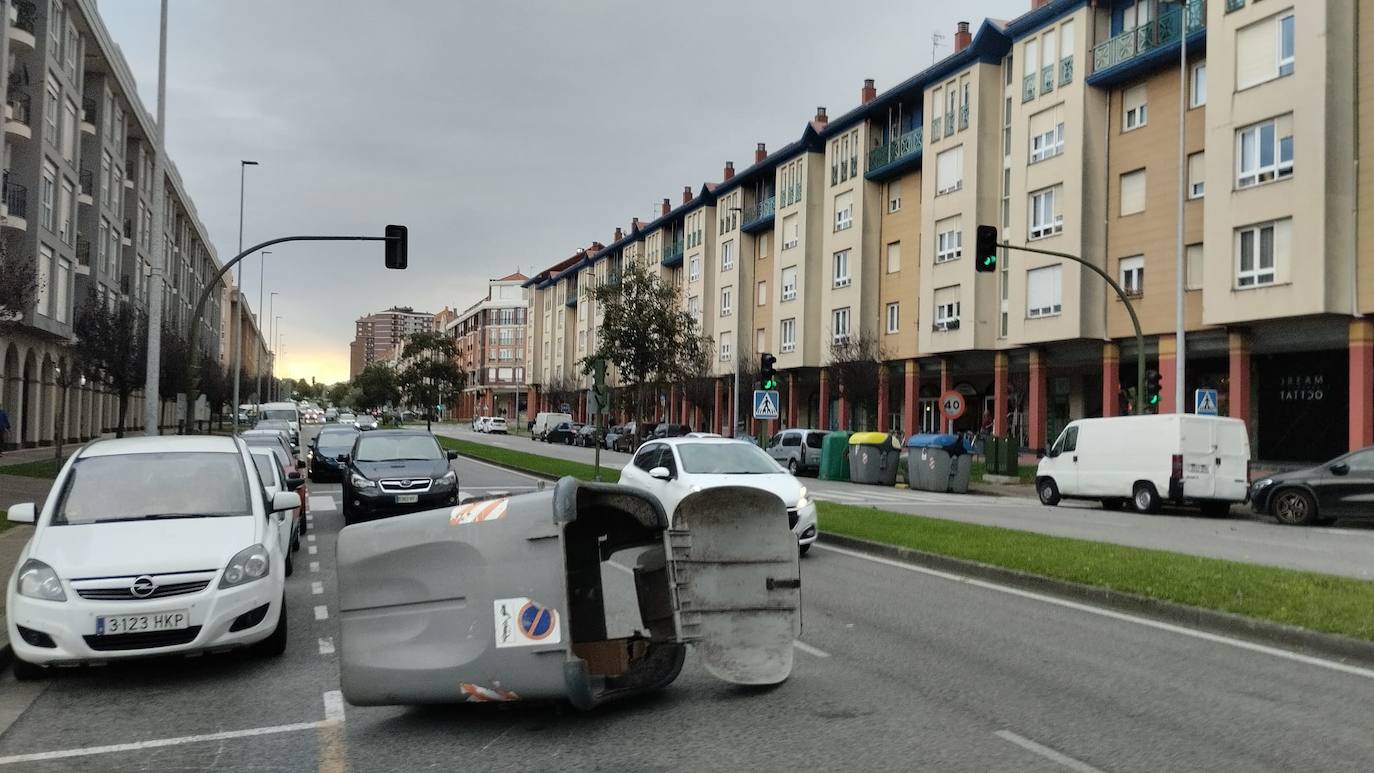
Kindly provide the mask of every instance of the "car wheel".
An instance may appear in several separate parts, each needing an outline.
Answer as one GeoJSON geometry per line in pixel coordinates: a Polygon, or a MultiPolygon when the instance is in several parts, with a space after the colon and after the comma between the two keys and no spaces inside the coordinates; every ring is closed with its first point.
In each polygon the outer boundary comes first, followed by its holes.
{"type": "Polygon", "coordinates": [[[343,495],[344,497],[342,507],[341,509],[345,525],[351,525],[354,521],[354,511],[348,502],[348,495],[345,491],[343,495]]]}
{"type": "Polygon", "coordinates": [[[1315,501],[1307,492],[1297,488],[1288,488],[1275,493],[1272,498],[1271,511],[1275,518],[1281,523],[1288,525],[1310,525],[1318,522],[1317,506],[1315,501]]]}
{"type": "Polygon", "coordinates": [[[17,681],[35,681],[45,679],[47,675],[47,669],[42,666],[24,661],[16,657],[12,663],[12,670],[14,677],[17,681]]]}
{"type": "MultiPolygon", "coordinates": [[[[292,553],[300,551],[300,529],[293,529],[293,531],[290,545],[290,549],[292,553]]],[[[302,521],[301,528],[304,528],[304,521],[302,521]]]]}
{"type": "Polygon", "coordinates": [[[805,555],[809,551],[812,545],[810,543],[804,544],[799,546],[799,555],[805,555]]]}
{"type": "Polygon", "coordinates": [[[253,646],[256,654],[263,657],[278,657],[284,654],[286,649],[288,628],[287,621],[287,610],[285,596],[283,594],[277,623],[272,633],[265,639],[253,646]]]}
{"type": "Polygon", "coordinates": [[[1201,511],[1205,516],[1215,518],[1223,518],[1229,516],[1230,512],[1230,503],[1225,501],[1212,500],[1201,503],[1201,511]]]}
{"type": "Polygon", "coordinates": [[[1136,510],[1141,513],[1153,514],[1159,511],[1161,504],[1160,498],[1153,484],[1148,482],[1138,482],[1133,489],[1132,501],[1136,510]]]}
{"type": "Polygon", "coordinates": [[[1052,478],[1046,477],[1037,482],[1037,494],[1042,505],[1049,506],[1055,506],[1059,503],[1061,498],[1055,482],[1052,478]]]}
{"type": "Polygon", "coordinates": [[[1101,500],[1102,509],[1106,511],[1117,511],[1121,509],[1124,503],[1121,499],[1113,498],[1105,498],[1101,500]]]}
{"type": "Polygon", "coordinates": [[[790,459],[787,464],[787,468],[789,473],[793,475],[794,477],[799,475],[799,469],[798,464],[796,459],[790,459]]]}
{"type": "Polygon", "coordinates": [[[293,558],[290,551],[287,551],[285,558],[285,576],[290,577],[294,574],[294,565],[293,558]]]}

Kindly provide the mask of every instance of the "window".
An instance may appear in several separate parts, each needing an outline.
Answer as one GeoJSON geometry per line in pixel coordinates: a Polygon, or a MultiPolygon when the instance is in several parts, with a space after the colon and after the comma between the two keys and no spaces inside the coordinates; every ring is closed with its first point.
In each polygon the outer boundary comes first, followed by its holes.
{"type": "Polygon", "coordinates": [[[701,311],[699,298],[696,296],[688,297],[688,312],[690,317],[695,321],[699,323],[701,318],[701,311]]]}
{"type": "Polygon", "coordinates": [[[64,27],[64,23],[65,10],[61,2],[55,2],[52,7],[49,19],[49,28],[51,47],[54,52],[60,51],[62,42],[62,38],[64,27]]]}
{"type": "Polygon", "coordinates": [[[785,250],[797,247],[799,243],[800,236],[798,215],[794,213],[786,216],[783,221],[783,244],[782,249],[785,250]]]}
{"type": "Polygon", "coordinates": [[[1291,13],[1281,17],[1270,17],[1238,30],[1236,34],[1236,90],[1242,90],[1293,73],[1295,60],[1295,18],[1291,13]]]}
{"type": "Polygon", "coordinates": [[[68,288],[71,280],[72,266],[68,259],[59,257],[56,266],[55,286],[53,296],[54,310],[53,317],[59,322],[68,322],[70,318],[68,299],[68,288]]]}
{"type": "Polygon", "coordinates": [[[956,216],[936,222],[936,246],[935,263],[942,263],[960,258],[962,254],[962,233],[960,229],[960,216],[956,216]]]}
{"type": "Polygon", "coordinates": [[[757,284],[757,289],[756,294],[757,298],[756,302],[758,306],[765,306],[767,303],[767,281],[759,281],[757,284]]]}
{"type": "Polygon", "coordinates": [[[1193,64],[1190,71],[1190,97],[1189,104],[1191,108],[1205,106],[1207,97],[1206,61],[1193,64]]]}
{"type": "Polygon", "coordinates": [[[848,342],[850,330],[850,307],[844,307],[832,311],[832,339],[835,344],[843,344],[848,342]]]}
{"type": "Polygon", "coordinates": [[[850,250],[844,250],[834,254],[833,261],[833,284],[836,288],[849,286],[851,282],[849,270],[849,262],[850,250]]]}
{"type": "Polygon", "coordinates": [[[795,299],[797,292],[797,271],[796,267],[789,267],[783,269],[781,273],[781,300],[785,302],[795,299]]]}
{"type": "Polygon", "coordinates": [[[1123,9],[1123,20],[1122,31],[1129,31],[1148,24],[1151,20],[1152,3],[1138,0],[1123,9]]]}
{"type": "Polygon", "coordinates": [[[886,304],[886,333],[890,335],[895,334],[899,331],[899,303],[894,302],[886,304]]]}
{"type": "Polygon", "coordinates": [[[1191,244],[1186,246],[1185,255],[1185,290],[1200,290],[1202,286],[1203,272],[1203,244],[1191,244]]]}
{"type": "Polygon", "coordinates": [[[755,352],[763,352],[768,349],[766,340],[767,336],[766,329],[760,328],[755,330],[755,352]]]}
{"type": "Polygon", "coordinates": [[[963,153],[963,147],[959,146],[943,152],[937,156],[936,196],[962,189],[963,153]]]}
{"type": "Polygon", "coordinates": [[[1291,218],[1242,228],[1236,230],[1236,288],[1247,288],[1272,284],[1276,281],[1279,257],[1286,259],[1291,248],[1291,218]]]}
{"type": "MultiPolygon", "coordinates": [[[[578,332],[578,351],[585,351],[587,340],[587,331],[583,330],[578,332]]],[[[500,350],[503,352],[509,352],[509,350],[500,350]]],[[[502,359],[506,359],[504,356],[502,359]]]]}
{"type": "Polygon", "coordinates": [[[720,299],[720,316],[724,317],[732,315],[733,307],[733,291],[732,286],[726,286],[721,288],[720,299]]]}
{"type": "Polygon", "coordinates": [[[108,205],[110,201],[110,179],[112,164],[111,154],[107,151],[102,154],[100,177],[100,199],[101,203],[108,205]]]}
{"type": "Polygon", "coordinates": [[[37,277],[38,286],[36,291],[35,308],[36,312],[44,316],[51,316],[52,268],[54,256],[53,250],[45,244],[40,244],[37,277]]]}
{"type": "Polygon", "coordinates": [[[764,232],[757,237],[756,242],[758,250],[758,256],[760,259],[768,257],[771,234],[768,232],[764,232]]]}
{"type": "Polygon", "coordinates": [[[60,149],[63,158],[70,163],[75,160],[75,139],[78,116],[76,103],[69,99],[65,103],[61,136],[60,149]]]}
{"type": "Polygon", "coordinates": [[[1241,129],[1237,134],[1237,188],[1246,188],[1292,175],[1294,166],[1293,117],[1289,114],[1241,129]]]}
{"type": "Polygon", "coordinates": [[[1063,216],[1057,206],[1057,193],[1063,186],[1055,186],[1031,194],[1030,203],[1030,220],[1029,239],[1033,240],[1048,237],[1063,232],[1063,216]]]}
{"type": "Polygon", "coordinates": [[[937,289],[934,294],[935,311],[934,326],[937,331],[958,329],[960,320],[960,302],[959,297],[960,287],[956,285],[937,289]]]}
{"type": "Polygon", "coordinates": [[[780,350],[783,352],[793,352],[795,349],[795,343],[796,323],[795,318],[781,319],[780,328],[780,350]]]}
{"type": "Polygon", "coordinates": [[[1188,155],[1188,197],[1192,199],[1201,198],[1205,192],[1205,168],[1203,151],[1188,155]]]}
{"type": "Polygon", "coordinates": [[[1035,318],[1058,315],[1062,310],[1062,265],[1054,265],[1031,270],[1027,272],[1027,318],[1035,318]]]}
{"type": "Polygon", "coordinates": [[[1062,154],[1064,150],[1065,138],[1065,129],[1062,106],[1056,107],[1031,116],[1029,125],[1030,129],[1030,162],[1033,163],[1062,154]]]}
{"type": "Polygon", "coordinates": [[[731,271],[734,266],[733,241],[724,241],[721,246],[721,271],[731,271]]]}
{"type": "Polygon", "coordinates": [[[888,212],[893,213],[899,211],[902,205],[902,197],[901,182],[897,180],[888,183],[887,187],[888,207],[888,212]]]}
{"type": "Polygon", "coordinates": [[[1130,88],[1125,91],[1122,98],[1123,109],[1122,130],[1127,131],[1144,126],[1147,122],[1147,91],[1144,83],[1130,88]]]}
{"type": "Polygon", "coordinates": [[[73,221],[73,214],[75,191],[73,184],[69,180],[63,179],[59,201],[59,212],[60,236],[64,243],[70,244],[74,243],[75,233],[73,221]]]}
{"type": "Polygon", "coordinates": [[[695,282],[700,279],[701,272],[700,257],[698,256],[693,256],[689,262],[689,281],[695,282]]]}
{"type": "Polygon", "coordinates": [[[931,141],[940,139],[944,120],[944,107],[943,88],[937,88],[932,91],[932,106],[933,118],[931,130],[931,141]]]}
{"type": "Polygon", "coordinates": [[[1056,39],[1055,31],[1052,30],[1043,36],[1042,43],[1044,67],[1042,68],[1041,85],[1040,91],[1042,95],[1051,91],[1055,85],[1054,67],[1057,62],[1056,39]]]}
{"type": "Polygon", "coordinates": [[[70,78],[75,79],[76,75],[76,65],[78,44],[79,40],[76,29],[69,16],[66,27],[66,43],[64,51],[65,57],[65,70],[70,78]]]}
{"type": "Polygon", "coordinates": [[[719,354],[719,360],[724,362],[731,360],[731,346],[730,333],[720,333],[718,350],[719,354]]]}
{"type": "Polygon", "coordinates": [[[899,271],[901,267],[900,248],[900,242],[888,243],[886,250],[886,269],[887,273],[894,273],[899,271]]]}
{"type": "Polygon", "coordinates": [[[1130,296],[1143,295],[1144,256],[1134,256],[1120,259],[1119,281],[1124,292],[1130,296]]]}
{"type": "Polygon", "coordinates": [[[853,222],[853,196],[852,192],[845,192],[835,197],[834,230],[839,231],[845,230],[851,227],[853,222]]]}
{"type": "Polygon", "coordinates": [[[1023,68],[1023,75],[1028,76],[1035,76],[1039,70],[1039,61],[1038,38],[1031,38],[1025,45],[1024,51],[1023,68]]]}
{"type": "Polygon", "coordinates": [[[44,110],[45,132],[46,139],[54,144],[58,142],[58,123],[61,110],[60,103],[60,87],[54,78],[50,74],[46,86],[44,110]]]}
{"type": "Polygon", "coordinates": [[[1278,58],[1278,72],[1279,76],[1290,75],[1294,72],[1295,45],[1295,17],[1290,14],[1279,19],[1278,58]]]}
{"type": "Polygon", "coordinates": [[[96,245],[98,265],[105,266],[106,262],[107,248],[106,241],[108,237],[109,229],[109,223],[107,219],[102,217],[99,224],[96,245]]]}
{"type": "Polygon", "coordinates": [[[1145,210],[1146,173],[1144,169],[1140,169],[1123,174],[1120,178],[1120,215],[1125,216],[1141,212],[1145,210]]]}
{"type": "Polygon", "coordinates": [[[56,231],[55,213],[56,183],[57,170],[55,165],[49,161],[45,161],[41,186],[41,208],[40,221],[43,227],[50,231],[56,231]]]}

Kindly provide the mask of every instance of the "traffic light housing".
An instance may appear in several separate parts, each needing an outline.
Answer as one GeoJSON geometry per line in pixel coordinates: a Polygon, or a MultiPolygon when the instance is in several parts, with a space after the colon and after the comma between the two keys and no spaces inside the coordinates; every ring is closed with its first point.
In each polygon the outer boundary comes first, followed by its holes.
{"type": "Polygon", "coordinates": [[[1155,370],[1149,370],[1146,372],[1145,397],[1145,407],[1152,409],[1157,409],[1160,404],[1161,398],[1161,374],[1155,370]]]}
{"type": "Polygon", "coordinates": [[[775,390],[778,386],[778,381],[775,369],[776,357],[770,353],[762,353],[760,360],[760,374],[761,388],[767,390],[775,390]]]}
{"type": "Polygon", "coordinates": [[[995,272],[998,267],[998,230],[995,226],[987,225],[978,225],[976,229],[976,272],[995,272]]]}
{"type": "Polygon", "coordinates": [[[406,226],[400,225],[386,225],[385,230],[385,266],[389,269],[403,270],[407,268],[408,262],[408,231],[406,226]]]}

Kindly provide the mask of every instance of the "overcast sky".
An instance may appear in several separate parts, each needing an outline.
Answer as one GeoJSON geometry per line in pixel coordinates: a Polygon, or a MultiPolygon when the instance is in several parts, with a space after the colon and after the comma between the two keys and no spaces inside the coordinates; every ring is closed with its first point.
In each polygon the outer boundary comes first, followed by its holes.
{"type": "MultiPolygon", "coordinates": [[[[261,162],[248,169],[244,244],[290,234],[379,234],[387,222],[410,228],[410,270],[385,271],[379,245],[284,244],[267,257],[266,284],[282,317],[285,375],[345,380],[355,317],[399,303],[427,311],[468,306],[484,292],[487,278],[542,269],[594,240],[608,242],[615,227],[652,214],[663,196],[679,201],[683,186],[719,180],[725,160],[748,167],[757,141],[773,149],[797,138],[818,104],[836,116],[856,105],[864,77],[874,77],[880,92],[931,64],[933,31],[946,36],[938,55],[948,55],[956,21],[1014,17],[1030,8],[1030,0],[826,0],[702,0],[673,4],[637,0],[170,0],[167,133],[169,149],[222,261],[238,252],[239,160],[261,162]]],[[[101,13],[132,67],[149,113],[155,111],[159,0],[98,0],[101,13]]],[[[257,309],[258,261],[244,263],[244,289],[257,309]]]]}

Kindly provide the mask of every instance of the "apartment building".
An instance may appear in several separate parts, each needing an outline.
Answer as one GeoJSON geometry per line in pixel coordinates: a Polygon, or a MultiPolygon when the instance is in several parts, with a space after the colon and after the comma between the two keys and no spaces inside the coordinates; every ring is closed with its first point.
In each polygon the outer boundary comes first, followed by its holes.
{"type": "Polygon", "coordinates": [[[434,332],[436,314],[425,312],[417,312],[410,306],[394,306],[386,310],[358,318],[355,322],[355,338],[350,344],[350,379],[355,377],[368,366],[379,362],[386,363],[399,356],[405,338],[417,332],[434,332]]]}
{"type": "Polygon", "coordinates": [[[454,339],[458,361],[466,374],[466,384],[458,404],[449,412],[454,418],[465,419],[475,416],[504,416],[514,421],[524,408],[527,301],[527,292],[521,285],[529,277],[516,272],[501,278],[490,280],[485,297],[453,316],[443,331],[454,339]]]}
{"type": "MultiPolygon", "coordinates": [[[[864,80],[856,107],[834,118],[821,107],[792,142],[769,154],[759,145],[752,165],[738,172],[729,163],[720,182],[647,224],[636,223],[612,245],[620,256],[633,246],[683,288],[682,299],[716,345],[716,399],[687,411],[686,384],[662,396],[662,417],[700,416],[695,425],[728,433],[729,357],[778,356],[784,425],[901,431],[985,430],[1014,435],[1028,449],[1046,448],[1070,419],[1131,411],[1139,352],[1163,380],[1161,411],[1191,411],[1195,389],[1217,389],[1221,413],[1246,420],[1257,458],[1313,461],[1374,443],[1374,254],[1359,194],[1374,190],[1363,154],[1374,119],[1374,72],[1364,20],[1374,19],[1374,1],[1185,0],[1029,0],[1026,13],[1010,20],[958,25],[951,54],[885,92],[864,80]],[[877,398],[843,394],[830,383],[833,361],[855,339],[877,340],[877,398]],[[977,273],[971,253],[974,229],[993,224],[1014,248],[999,256],[998,272],[977,273]],[[687,275],[679,281],[678,235],[697,232],[694,212],[713,205],[698,272],[686,245],[687,275]],[[1080,257],[1124,288],[1141,326],[1143,350],[1125,305],[1093,270],[1055,253],[1080,257]],[[957,421],[942,419],[937,398],[952,389],[963,394],[970,408],[957,421]],[[1182,351],[1185,405],[1174,399],[1182,351]],[[1176,339],[1179,286],[1185,339],[1176,339]]],[[[547,381],[546,328],[534,327],[529,348],[532,393],[547,381]]],[[[565,282],[603,257],[585,252],[556,271],[565,282]]],[[[531,280],[535,305],[561,281],[547,273],[531,280]]]]}
{"type": "MultiPolygon", "coordinates": [[[[85,383],[68,391],[63,427],[56,426],[61,391],[54,382],[70,364],[68,352],[76,315],[89,298],[107,306],[128,302],[143,310],[148,299],[153,239],[165,240],[164,320],[187,332],[194,303],[221,265],[174,165],[168,159],[161,182],[154,178],[154,123],[139,100],[131,70],[101,21],[94,0],[10,0],[0,5],[0,56],[5,84],[3,204],[0,235],[8,261],[34,267],[39,287],[27,309],[0,331],[0,400],[11,416],[10,446],[49,445],[59,435],[76,442],[115,428],[116,400],[99,383],[85,383]],[[153,234],[153,193],[160,183],[166,195],[162,234],[153,234]]],[[[199,335],[209,356],[225,359],[228,293],[211,292],[199,335]]],[[[141,428],[142,412],[135,409],[126,417],[126,429],[141,428]]],[[[254,328],[255,349],[264,350],[254,328]]]]}

